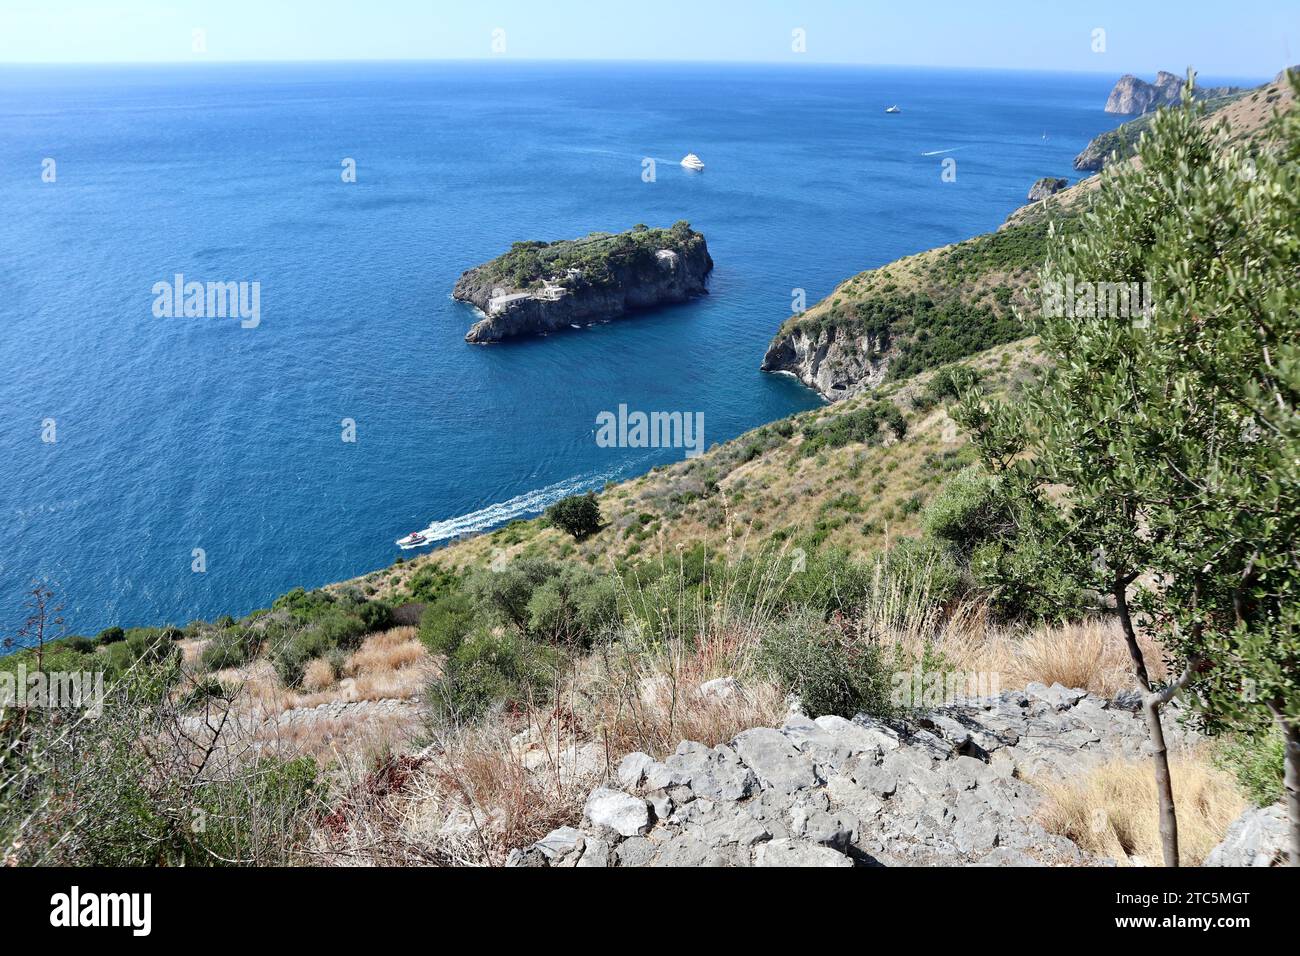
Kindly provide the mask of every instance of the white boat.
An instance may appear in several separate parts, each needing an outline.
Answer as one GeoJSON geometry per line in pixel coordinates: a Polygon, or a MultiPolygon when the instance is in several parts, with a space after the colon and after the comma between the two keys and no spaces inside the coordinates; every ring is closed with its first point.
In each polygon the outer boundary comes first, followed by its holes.
{"type": "Polygon", "coordinates": [[[894,105],[885,109],[885,113],[890,114],[898,114],[902,112],[900,106],[894,105]]]}
{"type": "Polygon", "coordinates": [[[690,153],[681,161],[680,165],[685,168],[701,172],[704,168],[704,164],[700,158],[694,153],[690,153]]]}
{"type": "Polygon", "coordinates": [[[418,532],[414,532],[404,538],[400,539],[395,543],[400,547],[411,547],[426,543],[427,539],[424,535],[418,532]]]}

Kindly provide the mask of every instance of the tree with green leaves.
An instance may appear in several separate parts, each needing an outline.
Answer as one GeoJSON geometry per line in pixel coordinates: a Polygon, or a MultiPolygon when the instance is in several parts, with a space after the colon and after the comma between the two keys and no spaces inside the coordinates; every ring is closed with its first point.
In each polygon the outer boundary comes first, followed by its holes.
{"type": "Polygon", "coordinates": [[[587,494],[568,497],[550,506],[545,513],[551,523],[570,534],[578,540],[588,537],[600,529],[602,518],[594,493],[588,492],[587,494]]]}
{"type": "Polygon", "coordinates": [[[1292,862],[1300,866],[1300,532],[1300,179],[1300,119],[1294,109],[1276,119],[1265,141],[1231,142],[1225,125],[1205,123],[1202,110],[1185,95],[1183,106],[1158,113],[1137,145],[1137,161],[1108,169],[1077,234],[1053,241],[1041,279],[1045,310],[1035,324],[1050,363],[1043,380],[1009,406],[968,393],[957,413],[1014,506],[1017,536],[1042,546],[1015,550],[1038,557],[1044,567],[1015,569],[1021,582],[1043,570],[1063,571],[1110,599],[1127,643],[1151,736],[1165,865],[1178,865],[1177,823],[1160,711],[1176,695],[1186,690],[1206,731],[1255,730],[1262,721],[1274,720],[1286,738],[1286,791],[1292,831],[1292,862]],[[1168,682],[1153,681],[1141,638],[1163,648],[1172,672],[1168,682]]]}

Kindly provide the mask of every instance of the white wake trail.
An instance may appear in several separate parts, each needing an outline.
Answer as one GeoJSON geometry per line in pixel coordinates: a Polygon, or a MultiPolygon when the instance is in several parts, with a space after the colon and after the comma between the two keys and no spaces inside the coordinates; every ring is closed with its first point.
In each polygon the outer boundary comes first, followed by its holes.
{"type": "Polygon", "coordinates": [[[433,523],[419,532],[425,539],[417,544],[397,544],[403,550],[411,550],[466,535],[474,534],[523,516],[542,512],[552,504],[567,497],[603,487],[605,483],[617,478],[636,463],[626,463],[607,472],[577,476],[531,491],[467,514],[433,523]]]}

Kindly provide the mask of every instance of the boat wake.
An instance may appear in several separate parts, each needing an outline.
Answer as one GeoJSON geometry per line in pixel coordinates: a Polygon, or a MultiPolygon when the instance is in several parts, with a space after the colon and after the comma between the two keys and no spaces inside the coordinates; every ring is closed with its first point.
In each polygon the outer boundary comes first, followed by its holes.
{"type": "Polygon", "coordinates": [[[538,515],[552,504],[567,497],[603,487],[607,482],[620,479],[643,462],[636,461],[625,463],[610,471],[576,476],[517,496],[464,515],[436,522],[417,532],[423,539],[410,544],[397,543],[402,550],[413,550],[441,542],[479,533],[518,518],[538,515]]]}
{"type": "Polygon", "coordinates": [[[931,156],[954,152],[962,148],[962,146],[920,153],[921,156],[931,156]]]}

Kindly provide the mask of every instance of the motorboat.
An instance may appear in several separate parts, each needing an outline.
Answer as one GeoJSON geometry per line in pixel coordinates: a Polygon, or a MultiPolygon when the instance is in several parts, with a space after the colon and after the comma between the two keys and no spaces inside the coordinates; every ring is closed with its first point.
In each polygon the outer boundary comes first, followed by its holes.
{"type": "Polygon", "coordinates": [[[396,543],[399,547],[410,547],[426,543],[427,539],[424,535],[419,532],[414,532],[404,538],[398,540],[396,543]]]}
{"type": "Polygon", "coordinates": [[[685,168],[696,171],[702,171],[704,168],[704,163],[695,153],[691,153],[682,159],[680,165],[685,168]]]}
{"type": "Polygon", "coordinates": [[[890,114],[898,114],[902,112],[901,108],[897,105],[893,105],[885,109],[885,113],[890,114]]]}

